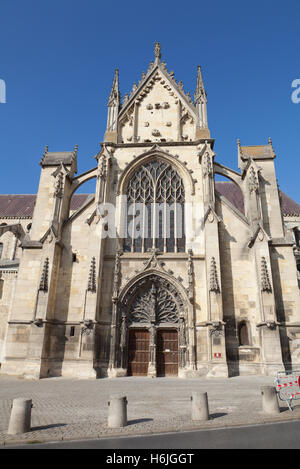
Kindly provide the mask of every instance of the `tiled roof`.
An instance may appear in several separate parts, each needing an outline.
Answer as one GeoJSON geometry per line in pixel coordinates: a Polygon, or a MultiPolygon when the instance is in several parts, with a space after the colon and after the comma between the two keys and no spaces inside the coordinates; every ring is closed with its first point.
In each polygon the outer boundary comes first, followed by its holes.
{"type": "MultiPolygon", "coordinates": [[[[9,217],[20,218],[25,217],[32,218],[34,206],[35,205],[36,195],[32,194],[13,194],[9,195],[0,195],[0,217],[9,217]]],[[[243,196],[239,188],[232,182],[216,181],[216,189],[219,194],[223,196],[242,213],[244,213],[244,205],[243,196]]],[[[293,200],[281,191],[282,207],[283,214],[286,216],[300,216],[300,205],[293,200]]],[[[89,194],[74,194],[71,200],[71,211],[77,210],[79,208],[86,202],[87,198],[92,196],[89,194]]]]}
{"type": "Polygon", "coordinates": [[[216,189],[219,194],[223,196],[235,207],[242,213],[244,214],[244,202],[243,195],[241,191],[237,185],[232,182],[226,182],[216,181],[216,189]]]}
{"type": "Polygon", "coordinates": [[[300,216],[300,205],[298,204],[292,199],[283,192],[281,191],[280,190],[282,202],[282,207],[283,215],[286,216],[300,216]]]}
{"type": "MultiPolygon", "coordinates": [[[[216,190],[241,212],[244,214],[244,205],[243,196],[241,190],[232,182],[226,182],[216,181],[216,190]]],[[[285,192],[280,191],[281,197],[282,211],[284,216],[300,216],[300,205],[284,193],[285,192]]]]}
{"type": "Polygon", "coordinates": [[[36,198],[36,195],[30,194],[11,194],[7,195],[0,195],[0,217],[32,217],[34,207],[36,198]]]}
{"type": "MultiPolygon", "coordinates": [[[[36,198],[36,195],[32,194],[10,194],[8,195],[0,195],[0,217],[13,217],[17,218],[32,217],[36,198]]],[[[71,211],[76,210],[82,206],[89,196],[89,194],[74,194],[71,200],[71,211]]]]}

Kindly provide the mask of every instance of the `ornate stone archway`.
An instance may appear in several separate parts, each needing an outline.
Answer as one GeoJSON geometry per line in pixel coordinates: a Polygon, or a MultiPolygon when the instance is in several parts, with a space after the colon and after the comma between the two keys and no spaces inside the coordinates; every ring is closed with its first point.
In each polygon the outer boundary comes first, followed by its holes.
{"type": "Polygon", "coordinates": [[[131,329],[135,329],[144,330],[149,332],[149,361],[146,374],[149,376],[157,376],[157,332],[161,330],[175,330],[178,337],[178,369],[184,369],[189,361],[189,340],[187,330],[188,300],[182,293],[172,280],[158,273],[153,272],[149,273],[136,279],[129,287],[124,289],[124,294],[120,296],[117,306],[116,323],[116,336],[115,344],[111,344],[115,349],[115,363],[112,365],[119,370],[118,375],[126,375],[128,368],[128,356],[129,350],[128,345],[129,333],[131,329]]]}

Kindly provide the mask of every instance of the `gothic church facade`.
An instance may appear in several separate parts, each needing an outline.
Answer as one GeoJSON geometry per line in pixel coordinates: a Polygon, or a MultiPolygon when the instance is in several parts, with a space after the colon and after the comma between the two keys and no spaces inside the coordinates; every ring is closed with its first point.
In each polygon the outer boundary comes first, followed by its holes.
{"type": "Polygon", "coordinates": [[[240,374],[271,374],[282,369],[300,366],[299,228],[300,224],[300,206],[278,189],[274,163],[275,155],[271,140],[262,145],[245,146],[238,142],[238,172],[215,161],[214,140],[210,134],[207,117],[207,98],[199,66],[194,101],[161,60],[160,44],[156,43],[154,60],[130,93],[121,100],[117,69],[108,103],[107,129],[93,168],[83,174],[77,175],[77,147],[68,152],[51,152],[47,147],[40,162],[41,174],[37,195],[0,195],[0,348],[1,374],[38,378],[60,376],[92,378],[132,376],[225,377],[240,374]],[[96,181],[95,194],[75,194],[80,186],[92,179],[96,181]],[[231,182],[217,182],[215,175],[226,177],[231,182]],[[176,207],[166,214],[168,206],[176,207]]]}

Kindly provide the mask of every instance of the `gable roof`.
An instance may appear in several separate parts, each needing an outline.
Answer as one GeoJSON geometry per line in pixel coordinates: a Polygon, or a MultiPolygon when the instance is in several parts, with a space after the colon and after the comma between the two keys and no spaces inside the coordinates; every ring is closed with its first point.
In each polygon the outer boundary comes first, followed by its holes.
{"type": "MultiPolygon", "coordinates": [[[[0,218],[32,218],[36,198],[36,194],[11,194],[7,195],[0,195],[0,218]]],[[[244,214],[244,204],[242,192],[240,190],[234,182],[216,181],[216,191],[225,198],[242,213],[244,214]]],[[[284,216],[300,216],[300,204],[297,203],[283,192],[280,190],[282,206],[282,211],[284,216]]],[[[88,194],[74,194],[71,200],[71,205],[70,210],[74,211],[80,208],[87,200],[92,195],[88,194]]]]}
{"type": "MultiPolygon", "coordinates": [[[[10,194],[8,195],[0,195],[0,217],[7,218],[13,217],[14,218],[32,218],[36,199],[36,194],[10,194]]],[[[89,196],[89,194],[74,194],[71,200],[71,204],[70,209],[72,211],[76,210],[82,206],[89,196]]]]}
{"type": "MultiPolygon", "coordinates": [[[[244,214],[244,202],[242,193],[238,186],[232,182],[222,181],[216,181],[216,190],[223,196],[242,213],[244,214]]],[[[285,192],[280,191],[281,200],[282,212],[284,216],[300,216],[300,205],[284,193],[285,192]]]]}
{"type": "Polygon", "coordinates": [[[147,73],[142,73],[142,77],[138,84],[134,83],[133,88],[129,96],[126,93],[126,97],[123,101],[123,104],[120,109],[119,113],[119,117],[126,113],[128,109],[137,98],[140,99],[139,96],[145,87],[146,89],[148,85],[159,71],[168,84],[177,94],[184,102],[185,104],[196,117],[196,108],[190,96],[190,94],[185,92],[183,88],[183,84],[181,81],[177,83],[175,79],[174,72],[168,72],[165,61],[160,62],[160,57],[156,57],[154,64],[151,60],[147,73]]]}

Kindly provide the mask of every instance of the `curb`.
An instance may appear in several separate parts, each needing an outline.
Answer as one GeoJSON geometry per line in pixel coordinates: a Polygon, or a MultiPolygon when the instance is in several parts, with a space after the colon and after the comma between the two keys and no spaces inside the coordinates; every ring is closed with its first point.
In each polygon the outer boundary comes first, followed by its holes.
{"type": "Polygon", "coordinates": [[[218,430],[243,427],[253,427],[253,426],[300,421],[300,414],[299,416],[287,418],[265,418],[256,422],[250,422],[242,421],[238,423],[229,423],[216,426],[201,425],[197,426],[185,426],[160,430],[140,431],[134,431],[130,433],[119,432],[108,434],[104,433],[81,436],[67,437],[65,436],[53,438],[44,438],[40,439],[38,438],[30,440],[23,439],[9,440],[0,440],[0,446],[5,447],[19,445],[29,445],[42,444],[63,441],[79,441],[99,439],[126,438],[151,435],[165,434],[169,433],[192,432],[202,430],[218,430]]]}

